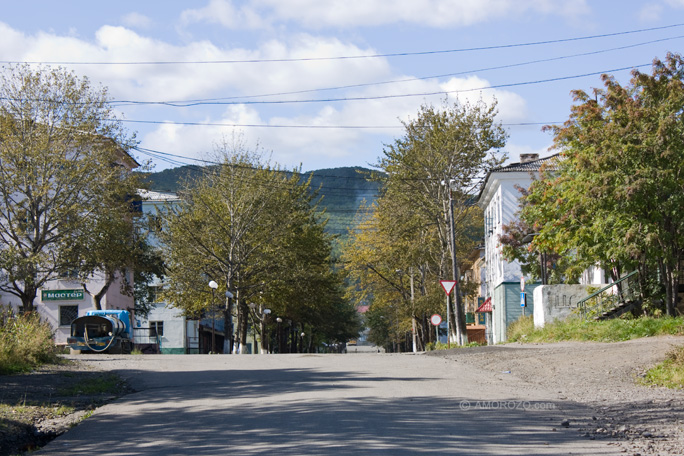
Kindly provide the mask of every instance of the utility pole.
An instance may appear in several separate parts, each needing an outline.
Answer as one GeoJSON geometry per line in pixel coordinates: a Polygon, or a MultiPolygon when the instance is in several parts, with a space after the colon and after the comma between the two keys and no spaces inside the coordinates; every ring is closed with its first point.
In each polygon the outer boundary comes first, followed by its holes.
{"type": "Polygon", "coordinates": [[[454,299],[449,302],[455,304],[455,312],[451,312],[451,318],[455,319],[455,325],[458,345],[463,345],[467,344],[467,340],[466,319],[460,292],[458,266],[456,256],[455,228],[454,215],[454,204],[452,195],[451,182],[448,182],[447,190],[449,195],[449,211],[450,233],[451,254],[452,264],[452,278],[455,283],[454,290],[454,299]]]}
{"type": "Polygon", "coordinates": [[[415,316],[414,293],[414,280],[413,269],[411,266],[410,271],[410,282],[411,296],[412,330],[412,338],[413,352],[416,353],[417,351],[417,342],[416,321],[415,316]]]}

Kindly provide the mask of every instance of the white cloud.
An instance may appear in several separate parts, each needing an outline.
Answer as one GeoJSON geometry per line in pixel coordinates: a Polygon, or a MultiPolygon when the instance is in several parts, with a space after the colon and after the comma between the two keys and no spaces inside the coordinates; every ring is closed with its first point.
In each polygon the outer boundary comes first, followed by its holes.
{"type": "MultiPolygon", "coordinates": [[[[76,71],[108,87],[113,97],[118,99],[167,101],[218,96],[237,96],[287,92],[380,80],[391,77],[391,70],[387,61],[383,59],[353,60],[312,60],[296,62],[206,64],[168,65],[73,65],[76,71]]],[[[35,35],[25,35],[0,22],[0,34],[4,37],[0,44],[0,50],[7,60],[30,61],[135,62],[160,61],[178,62],[187,61],[225,61],[271,59],[311,58],[345,55],[364,55],[377,53],[372,49],[363,49],[334,38],[321,38],[305,34],[294,35],[287,41],[269,40],[252,49],[220,47],[209,41],[194,41],[181,45],[175,45],[140,34],[123,26],[103,26],[97,31],[93,40],[41,32],[35,35]]]]}
{"type": "Polygon", "coordinates": [[[231,0],[210,0],[207,6],[199,9],[191,9],[184,11],[181,15],[181,23],[186,24],[200,22],[217,23],[231,29],[256,29],[265,27],[266,23],[259,14],[248,6],[237,8],[234,6],[231,0]]]}
{"type": "Polygon", "coordinates": [[[466,26],[515,15],[523,15],[537,12],[546,15],[558,15],[573,20],[588,13],[589,9],[586,0],[568,0],[561,2],[550,0],[461,0],[457,2],[450,0],[325,0],[256,0],[245,6],[235,7],[233,0],[213,0],[204,8],[186,10],[182,16],[184,23],[201,22],[219,23],[231,29],[260,28],[280,22],[296,22],[313,28],[328,27],[349,27],[374,26],[401,23],[405,23],[436,27],[466,26]]]}
{"type": "Polygon", "coordinates": [[[652,22],[656,21],[660,19],[663,12],[663,8],[662,4],[649,3],[645,5],[639,10],[638,15],[639,19],[644,22],[652,22]]]}
{"type": "Polygon", "coordinates": [[[145,29],[149,28],[152,24],[152,20],[148,17],[136,12],[132,12],[125,15],[121,18],[122,24],[128,27],[140,29],[145,29]]]}

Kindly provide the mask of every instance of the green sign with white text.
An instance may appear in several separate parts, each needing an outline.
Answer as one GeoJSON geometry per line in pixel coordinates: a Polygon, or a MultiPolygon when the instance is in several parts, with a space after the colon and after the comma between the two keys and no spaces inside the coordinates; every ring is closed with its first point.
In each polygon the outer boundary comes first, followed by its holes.
{"type": "Polygon", "coordinates": [[[49,301],[84,300],[84,289],[64,289],[62,290],[41,290],[41,297],[42,301],[49,301]]]}

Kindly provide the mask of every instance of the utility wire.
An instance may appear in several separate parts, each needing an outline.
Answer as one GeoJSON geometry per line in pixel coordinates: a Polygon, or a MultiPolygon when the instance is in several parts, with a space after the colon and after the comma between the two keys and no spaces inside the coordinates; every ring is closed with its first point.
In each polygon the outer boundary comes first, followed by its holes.
{"type": "MultiPolygon", "coordinates": [[[[398,129],[404,128],[403,125],[377,125],[373,126],[363,125],[296,125],[274,124],[246,124],[213,122],[192,122],[172,121],[168,120],[164,121],[124,119],[105,119],[108,121],[127,123],[163,125],[198,126],[205,127],[225,127],[248,128],[275,128],[279,129],[283,128],[302,129],[398,129]]],[[[563,122],[520,122],[518,123],[502,123],[501,125],[505,127],[522,126],[541,126],[553,124],[560,124],[563,122]]]]}
{"type": "Polygon", "coordinates": [[[224,105],[269,105],[326,103],[360,101],[421,97],[466,93],[487,90],[540,84],[565,80],[577,79],[592,76],[652,66],[650,63],[599,71],[566,76],[513,83],[509,83],[465,89],[402,94],[394,94],[371,96],[349,97],[294,100],[228,101],[216,101],[181,103],[163,102],[149,102],[128,100],[112,101],[111,106],[136,105],[157,105],[182,108],[199,106],[224,105]]]}
{"type": "Polygon", "coordinates": [[[253,98],[259,98],[290,95],[295,95],[318,92],[349,89],[402,83],[459,76],[496,70],[512,68],[550,62],[611,52],[619,50],[624,50],[655,43],[684,38],[684,34],[673,37],[665,38],[600,50],[567,55],[534,60],[503,65],[494,66],[445,74],[415,77],[386,81],[352,84],[340,86],[318,88],[284,92],[269,93],[265,94],[209,98],[203,99],[175,100],[167,101],[173,103],[215,101],[230,100],[241,100],[253,98]]]}
{"type": "Polygon", "coordinates": [[[383,53],[360,55],[321,57],[266,59],[214,60],[174,61],[123,61],[113,62],[91,61],[22,61],[2,60],[0,63],[9,64],[23,64],[68,65],[168,65],[191,64],[224,64],[247,63],[274,63],[343,60],[382,58],[415,56],[470,52],[527,47],[578,41],[589,40],[647,32],[682,27],[684,23],[680,23],[664,26],[594,35],[560,39],[498,45],[454,49],[391,53],[383,53]]]}

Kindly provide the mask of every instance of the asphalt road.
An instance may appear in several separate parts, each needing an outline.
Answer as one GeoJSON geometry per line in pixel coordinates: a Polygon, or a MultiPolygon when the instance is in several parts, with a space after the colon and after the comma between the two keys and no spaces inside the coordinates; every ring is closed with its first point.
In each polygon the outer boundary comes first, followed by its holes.
{"type": "Polygon", "coordinates": [[[581,405],[559,400],[552,390],[520,388],[520,380],[504,372],[492,374],[453,360],[440,357],[408,354],[292,355],[231,355],[83,356],[79,358],[102,369],[115,371],[127,379],[137,391],[99,409],[88,419],[35,454],[52,455],[360,455],[370,454],[400,456],[425,454],[504,455],[616,454],[617,449],[603,441],[587,439],[578,431],[584,421],[591,418],[591,412],[581,405]],[[571,422],[568,428],[560,424],[566,419],[571,422]]]}

